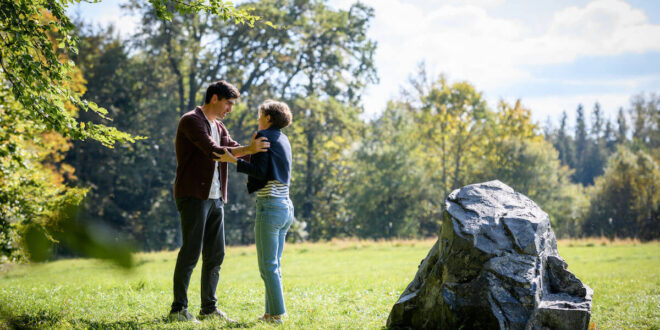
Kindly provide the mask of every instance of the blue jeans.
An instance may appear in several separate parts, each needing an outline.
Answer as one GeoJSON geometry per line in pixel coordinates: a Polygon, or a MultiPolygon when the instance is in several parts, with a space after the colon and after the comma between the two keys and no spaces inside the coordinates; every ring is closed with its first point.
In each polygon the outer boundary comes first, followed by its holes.
{"type": "Polygon", "coordinates": [[[257,212],[256,210],[255,237],[259,270],[265,285],[265,313],[272,315],[281,315],[286,313],[282,288],[281,275],[281,259],[285,242],[286,234],[293,220],[294,210],[293,205],[288,197],[258,197],[256,201],[257,212]]]}

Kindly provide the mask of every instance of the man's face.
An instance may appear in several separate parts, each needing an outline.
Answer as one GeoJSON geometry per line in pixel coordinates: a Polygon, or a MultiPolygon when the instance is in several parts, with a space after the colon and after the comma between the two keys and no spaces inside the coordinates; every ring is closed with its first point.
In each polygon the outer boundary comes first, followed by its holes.
{"type": "Polygon", "coordinates": [[[232,108],[236,101],[236,98],[225,99],[223,98],[216,102],[215,107],[215,111],[218,118],[218,119],[222,120],[225,116],[226,114],[231,112],[232,108]]]}

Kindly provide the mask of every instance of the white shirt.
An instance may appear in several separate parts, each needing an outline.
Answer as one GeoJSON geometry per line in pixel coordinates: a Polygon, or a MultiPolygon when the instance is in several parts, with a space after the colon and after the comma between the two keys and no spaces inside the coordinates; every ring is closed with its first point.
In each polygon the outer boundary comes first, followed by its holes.
{"type": "MultiPolygon", "coordinates": [[[[221,198],[221,186],[218,169],[218,162],[214,162],[214,172],[208,199],[217,199],[221,198]]],[[[212,138],[216,143],[219,147],[221,144],[220,139],[220,135],[218,129],[217,123],[211,121],[206,118],[211,128],[212,138]]]]}

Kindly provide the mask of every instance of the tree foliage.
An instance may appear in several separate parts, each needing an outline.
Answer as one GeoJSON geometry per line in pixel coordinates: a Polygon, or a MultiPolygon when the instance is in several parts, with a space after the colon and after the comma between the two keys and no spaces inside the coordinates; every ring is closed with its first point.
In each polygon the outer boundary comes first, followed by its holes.
{"type": "Polygon", "coordinates": [[[350,215],[351,221],[345,225],[345,230],[352,235],[373,238],[416,237],[420,235],[432,235],[438,228],[437,213],[442,201],[437,191],[425,176],[425,169],[416,155],[417,145],[413,137],[416,126],[413,118],[403,102],[390,102],[382,115],[367,128],[363,140],[352,149],[354,162],[353,168],[348,175],[348,186],[346,190],[346,200],[350,215]]]}
{"type": "MultiPolygon", "coordinates": [[[[298,229],[307,226],[313,239],[329,237],[340,230],[338,215],[333,210],[344,205],[342,174],[349,168],[345,156],[343,163],[335,156],[356,140],[362,123],[358,118],[361,109],[352,105],[358,103],[361,89],[376,77],[372,60],[375,44],[365,36],[372,10],[358,3],[347,10],[334,10],[321,1],[258,1],[241,4],[240,8],[254,8],[251,12],[281,28],[257,25],[253,28],[228,23],[202,12],[173,15],[171,21],[160,21],[155,10],[144,2],[132,1],[126,8],[142,16],[142,23],[133,39],[125,41],[115,38],[112,31],[96,31],[81,27],[81,55],[75,57],[91,85],[85,96],[107,107],[115,120],[115,125],[123,130],[148,135],[149,139],[108,151],[97,144],[77,144],[66,157],[79,171],[78,176],[80,185],[91,187],[85,210],[87,218],[99,218],[139,240],[145,249],[154,250],[177,247],[178,216],[170,192],[175,170],[173,138],[179,115],[202,103],[203,92],[209,82],[224,79],[237,86],[241,94],[240,102],[224,120],[233,139],[246,144],[256,129],[257,106],[267,98],[279,97],[291,106],[294,117],[292,126],[285,129],[294,147],[294,187],[311,187],[292,190],[292,198],[297,207],[298,229]],[[101,159],[104,166],[94,167],[88,165],[90,159],[101,159]],[[308,46],[315,39],[316,47],[308,46]],[[320,84],[326,77],[330,82],[320,84]],[[327,230],[334,225],[337,231],[327,230]]],[[[227,239],[230,244],[249,244],[253,239],[254,199],[245,192],[243,175],[231,171],[229,181],[229,202],[226,206],[227,239]]]]}
{"type": "MultiPolygon", "coordinates": [[[[12,258],[20,256],[17,244],[18,231],[36,226],[37,231],[54,239],[59,219],[66,218],[63,214],[74,215],[64,210],[79,203],[87,190],[68,187],[64,183],[64,177],[73,178],[71,167],[61,163],[62,155],[70,146],[69,139],[96,141],[105,147],[111,148],[118,144],[132,143],[144,138],[137,134],[131,134],[117,129],[109,124],[108,110],[82,97],[81,74],[68,55],[77,54],[78,40],[74,34],[75,26],[66,14],[66,7],[78,0],[1,0],[0,5],[0,124],[0,182],[3,187],[0,198],[2,213],[0,238],[3,243],[3,254],[12,258]],[[83,115],[77,116],[81,114],[93,113],[92,118],[83,115]]],[[[188,13],[201,10],[235,22],[252,24],[259,18],[222,1],[173,1],[151,0],[151,4],[161,19],[168,19],[175,12],[188,13]]],[[[88,234],[84,227],[68,227],[80,229],[83,236],[88,234]]],[[[71,239],[72,247],[76,241],[71,239]]]]}
{"type": "MultiPolygon", "coordinates": [[[[267,98],[277,98],[290,104],[294,122],[284,130],[292,142],[294,160],[291,192],[297,219],[291,233],[297,238],[325,239],[350,236],[377,238],[433,236],[438,232],[445,198],[453,189],[475,182],[498,179],[531,198],[548,213],[558,236],[602,235],[658,238],[657,201],[660,112],[657,95],[638,95],[610,121],[596,103],[590,113],[579,105],[573,126],[565,111],[556,128],[548,124],[543,135],[522,102],[502,102],[489,109],[481,92],[469,82],[449,82],[444,76],[430,77],[422,64],[400,96],[390,101],[381,116],[370,122],[361,120],[361,99],[365,86],[377,81],[374,57],[376,43],[366,36],[374,11],[358,1],[346,10],[335,9],[322,0],[255,0],[235,5],[223,1],[131,0],[124,8],[142,17],[140,26],[131,38],[121,39],[113,29],[92,29],[65,16],[64,10],[73,0],[28,1],[1,1],[0,150],[0,197],[2,254],[19,257],[20,234],[70,241],[74,247],[87,245],[99,258],[109,255],[104,241],[115,241],[119,236],[136,240],[145,251],[177,247],[179,220],[172,196],[175,162],[173,141],[179,116],[202,103],[205,86],[220,78],[237,85],[243,97],[224,121],[234,139],[246,144],[256,129],[257,106],[267,98]],[[120,234],[95,237],[93,229],[63,222],[75,216],[85,225],[99,220],[120,234]],[[71,211],[85,197],[81,210],[71,211]],[[64,228],[75,235],[61,235],[64,228]]],[[[250,244],[253,240],[254,199],[245,192],[243,177],[232,170],[229,182],[229,203],[225,206],[227,238],[229,244],[250,244]]],[[[130,265],[130,259],[117,259],[120,264],[130,265]]]]}
{"type": "Polygon", "coordinates": [[[581,185],[575,188],[586,192],[590,203],[575,203],[571,205],[581,205],[582,210],[572,215],[577,221],[577,227],[568,232],[573,236],[586,235],[602,235],[610,237],[631,237],[645,239],[657,238],[660,224],[657,220],[654,187],[660,186],[660,181],[654,171],[658,164],[658,123],[660,122],[659,99],[655,94],[646,95],[640,94],[632,97],[629,109],[619,108],[614,122],[603,118],[599,104],[595,103],[591,116],[591,130],[587,129],[586,117],[581,106],[577,110],[575,133],[573,137],[565,134],[565,113],[561,122],[560,129],[550,133],[547,137],[565,157],[560,157],[562,164],[569,166],[574,173],[572,181],[581,185]]]}
{"type": "Polygon", "coordinates": [[[353,219],[351,230],[360,236],[378,238],[428,236],[437,234],[446,196],[454,189],[466,184],[498,179],[530,197],[548,212],[556,232],[561,236],[579,234],[581,213],[588,203],[583,190],[570,182],[571,171],[560,163],[558,152],[542,136],[537,125],[532,122],[530,112],[519,101],[512,105],[501,101],[496,111],[489,109],[479,92],[468,82],[450,83],[442,76],[434,80],[429,78],[422,67],[419,74],[411,80],[412,86],[398,102],[391,102],[381,117],[374,121],[357,150],[355,169],[352,173],[348,201],[353,219]]]}
{"type": "Polygon", "coordinates": [[[642,150],[632,150],[624,145],[620,145],[615,153],[608,160],[604,175],[598,178],[590,191],[592,204],[586,215],[584,229],[586,235],[598,235],[610,237],[628,237],[646,240],[654,239],[660,236],[660,166],[658,161],[642,150]]]}

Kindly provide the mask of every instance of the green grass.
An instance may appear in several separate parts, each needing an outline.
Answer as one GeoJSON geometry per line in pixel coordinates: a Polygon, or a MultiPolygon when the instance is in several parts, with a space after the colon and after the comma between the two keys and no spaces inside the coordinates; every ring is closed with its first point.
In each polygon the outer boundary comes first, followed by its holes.
{"type": "MultiPolygon", "coordinates": [[[[71,328],[188,328],[189,324],[164,322],[171,300],[171,280],[176,256],[174,252],[137,254],[138,266],[130,271],[123,271],[107,263],[93,260],[64,260],[31,266],[15,266],[0,273],[0,302],[5,317],[0,326],[71,328]]],[[[434,241],[403,241],[399,242],[333,242],[318,244],[287,245],[283,260],[283,271],[288,317],[284,328],[365,328],[378,329],[384,326],[393,303],[413,277],[419,263],[434,241]]],[[[569,264],[569,269],[595,290],[592,322],[599,328],[660,328],[660,243],[606,245],[594,244],[562,243],[560,253],[569,264]]],[[[220,283],[217,292],[220,308],[240,322],[231,327],[270,328],[254,321],[263,311],[263,285],[257,273],[255,247],[229,247],[221,273],[220,283]]],[[[199,309],[199,266],[193,274],[189,290],[190,311],[197,315],[199,309]]],[[[229,327],[222,321],[204,321],[199,328],[229,327]]]]}

